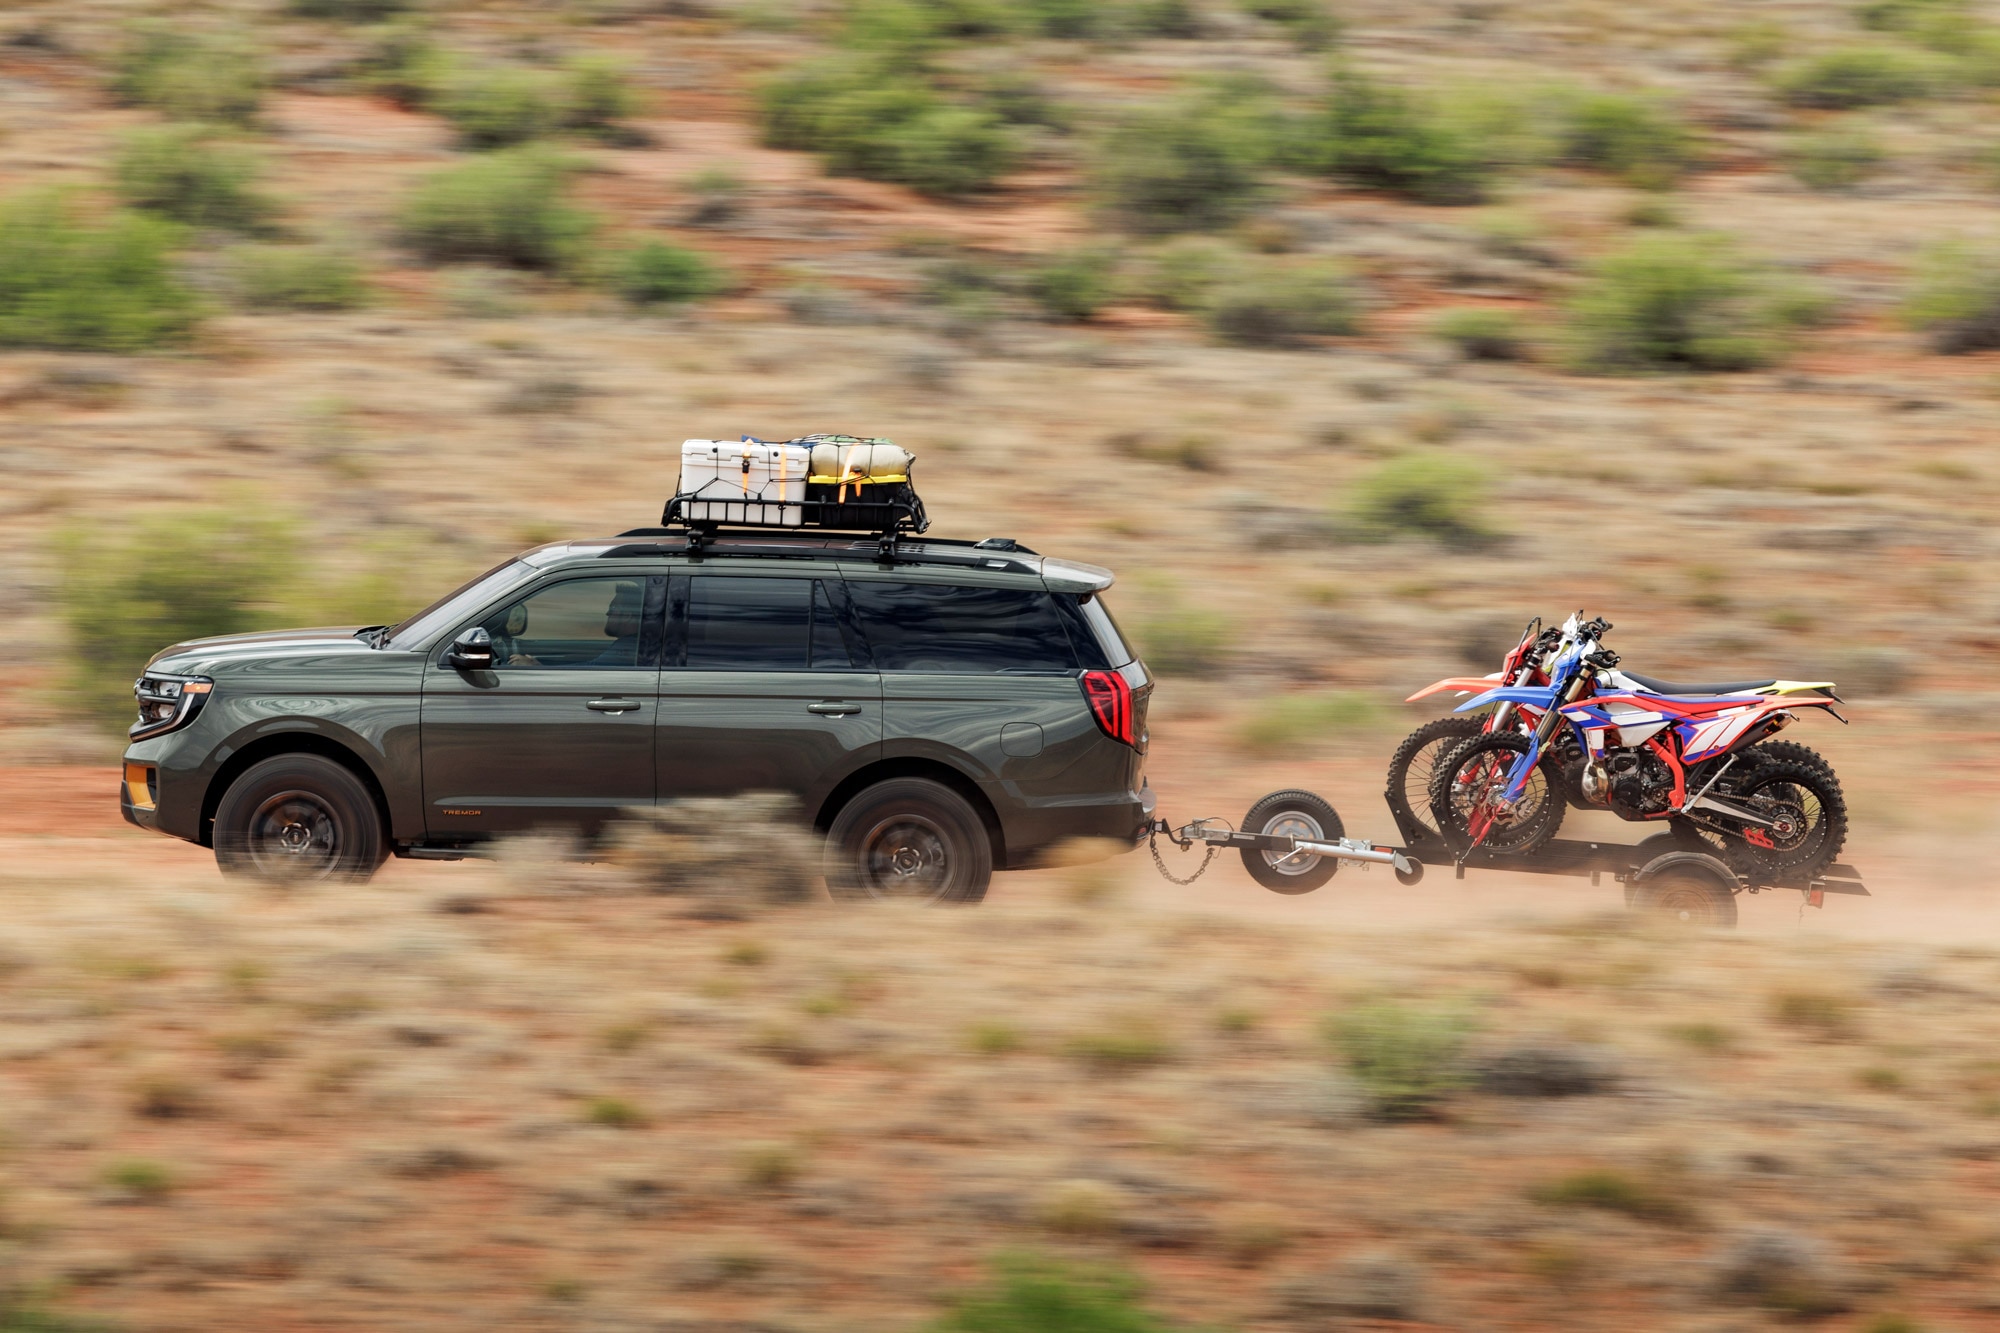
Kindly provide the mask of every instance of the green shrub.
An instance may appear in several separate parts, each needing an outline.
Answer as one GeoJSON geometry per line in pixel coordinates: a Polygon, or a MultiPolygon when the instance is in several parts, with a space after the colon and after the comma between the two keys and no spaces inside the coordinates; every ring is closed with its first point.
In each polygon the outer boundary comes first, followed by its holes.
{"type": "Polygon", "coordinates": [[[1093,189],[1106,208],[1129,230],[1155,234],[1220,229],[1236,223],[1256,206],[1266,192],[1266,170],[1276,151],[1267,127],[1251,116],[1231,116],[1215,95],[1198,95],[1144,109],[1113,128],[1100,143],[1092,171],[1093,189]]]}
{"type": "Polygon", "coordinates": [[[1171,1325],[1146,1311],[1140,1303],[1140,1285],[1123,1271],[1065,1266],[1028,1253],[999,1256],[993,1263],[994,1277],[984,1286],[957,1299],[949,1312],[930,1325],[927,1333],[1170,1333],[1171,1325]]]}
{"type": "Polygon", "coordinates": [[[1070,112],[1049,94],[1045,86],[1029,72],[1017,68],[994,71],[982,81],[979,88],[981,104],[1005,125],[1036,126],[1066,132],[1071,126],[1070,112]]]}
{"type": "Polygon", "coordinates": [[[153,1159],[139,1158],[126,1158],[109,1163],[101,1172],[101,1179],[105,1185],[127,1196],[146,1201],[160,1201],[175,1191],[178,1183],[175,1173],[165,1164],[153,1159]]]}
{"type": "Polygon", "coordinates": [[[376,23],[402,14],[411,8],[412,0],[290,0],[288,7],[291,13],[303,17],[354,23],[376,23]]]}
{"type": "Polygon", "coordinates": [[[624,252],[615,262],[611,285],[628,303],[642,307],[675,304],[701,299],[721,291],[725,282],[720,271],[698,252],[650,238],[624,252]]]}
{"type": "Polygon", "coordinates": [[[260,108],[267,79],[259,56],[240,42],[159,24],[147,24],[136,29],[114,61],[113,94],[127,103],[151,107],[174,119],[243,124],[253,122],[260,108]]]}
{"type": "Polygon", "coordinates": [[[1963,14],[1967,8],[1966,0],[1866,0],[1855,9],[1855,17],[1862,27],[1878,31],[1909,33],[1919,31],[1940,16],[1963,14]]]}
{"type": "Polygon", "coordinates": [[[637,1128],[646,1124],[648,1119],[643,1109],[629,1100],[614,1096],[600,1096],[591,1099],[585,1106],[584,1117],[587,1123],[601,1127],[619,1129],[637,1128]]]}
{"type": "Polygon", "coordinates": [[[1218,612],[1185,605],[1169,593],[1155,594],[1147,611],[1132,626],[1148,667],[1163,675],[1199,677],[1216,673],[1226,661],[1233,638],[1232,624],[1218,612]]]}
{"type": "Polygon", "coordinates": [[[1655,100],[1642,96],[1617,93],[1591,93],[1577,96],[1564,108],[1561,132],[1561,154],[1565,161],[1614,173],[1632,184],[1649,189],[1669,185],[1687,164],[1690,146],[1688,132],[1678,117],[1655,100]]]}
{"type": "Polygon", "coordinates": [[[1171,1059],[1175,1053],[1173,1044],[1151,1019],[1143,1015],[1126,1015],[1086,1031],[1074,1034],[1063,1043],[1063,1052],[1080,1062],[1103,1071],[1124,1071],[1161,1063],[1171,1059]]]}
{"type": "Polygon", "coordinates": [[[953,104],[922,79],[884,67],[876,60],[840,57],[784,72],[763,84],[758,96],[765,145],[818,153],[827,172],[905,184],[926,193],[947,196],[968,194],[988,187],[1012,165],[1017,151],[1013,136],[990,110],[953,104]]]}
{"type": "Polygon", "coordinates": [[[1872,175],[1885,159],[1886,153],[1878,139],[1864,128],[1850,123],[1844,123],[1800,134],[1790,141],[1784,155],[1790,170],[1804,184],[1817,191],[1837,191],[1850,188],[1872,175]]]}
{"type": "Polygon", "coordinates": [[[435,109],[454,125],[464,146],[476,149],[494,149],[520,144],[553,132],[563,120],[561,88],[558,78],[546,71],[514,66],[488,66],[455,70],[446,77],[435,101],[435,109]]]}
{"type": "Polygon", "coordinates": [[[274,202],[255,188],[262,167],[255,154],[244,146],[221,139],[209,127],[198,124],[176,124],[135,130],[122,139],[113,169],[117,193],[125,203],[193,226],[250,229],[267,221],[277,211],[274,202]]]}
{"type": "Polygon", "coordinates": [[[595,225],[593,217],[567,202],[572,163],[535,146],[508,149],[439,171],[418,184],[400,210],[399,231],[405,243],[433,262],[487,261],[530,268],[561,268],[575,264],[595,225]]]}
{"type": "Polygon", "coordinates": [[[1204,306],[1213,292],[1219,287],[1246,274],[1247,258],[1240,249],[1224,241],[1200,236],[1186,236],[1169,242],[1150,255],[1136,283],[1139,294],[1155,305],[1168,310],[1195,310],[1204,306]]]}
{"type": "Polygon", "coordinates": [[[178,232],[170,224],[131,213],[86,220],[64,195],[45,192],[18,196],[0,205],[0,346],[126,352],[181,340],[195,326],[200,312],[196,297],[173,272],[168,251],[178,232]]]}
{"type": "Polygon", "coordinates": [[[1051,255],[1027,274],[1027,291],[1049,318],[1060,321],[1082,321],[1093,317],[1115,295],[1116,253],[1101,247],[1083,247],[1051,255]]]}
{"type": "Polygon", "coordinates": [[[2000,254],[1957,242],[1946,242],[1933,246],[1922,258],[1911,295],[1904,308],[1904,318],[1914,327],[1928,332],[1935,350],[1948,355],[2000,348],[2000,254]]]}
{"type": "Polygon", "coordinates": [[[1358,328],[1358,301],[1347,269],[1337,264],[1322,262],[1300,265],[1266,262],[1241,279],[1219,286],[1210,295],[1202,312],[1209,328],[1222,341],[1239,346],[1278,347],[1297,345],[1313,337],[1351,334],[1358,328]]]}
{"type": "Polygon", "coordinates": [[[1471,122],[1444,114],[1437,105],[1411,92],[1379,84],[1353,71],[1337,71],[1331,94],[1319,119],[1316,134],[1306,150],[1307,164],[1326,174],[1359,185],[1387,190],[1422,202],[1438,204],[1469,204],[1483,200],[1496,170],[1496,154],[1471,122]]]}
{"type": "Polygon", "coordinates": [[[0,1292],[0,1333],[109,1333],[109,1326],[96,1320],[76,1317],[61,1313],[12,1293],[0,1292]]]}
{"type": "Polygon", "coordinates": [[[1575,357],[1583,368],[1614,373],[1659,369],[1738,370],[1765,364],[1778,356],[1786,328],[1811,321],[1817,314],[1817,302],[1799,303],[1796,292],[1783,288],[1717,237],[1664,234],[1645,237],[1595,263],[1568,310],[1575,357]]]}
{"type": "Polygon", "coordinates": [[[563,123],[612,144],[630,144],[638,139],[626,123],[641,111],[641,100],[624,62],[611,57],[587,55],[567,61],[563,71],[563,123]]]}
{"type": "Polygon", "coordinates": [[[328,247],[291,245],[242,246],[233,252],[235,295],[244,306],[256,310],[331,311],[356,309],[367,304],[371,293],[361,265],[350,253],[328,247]]]}
{"type": "Polygon", "coordinates": [[[1343,734],[1373,729],[1380,721],[1380,711],[1372,697],[1357,691],[1336,690],[1276,696],[1263,701],[1238,729],[1235,738],[1239,748],[1255,756],[1270,757],[1319,750],[1343,734]]]}
{"type": "Polygon", "coordinates": [[[1892,104],[1922,98],[1937,88],[1939,72],[1935,61],[1919,53],[1887,45],[1858,45],[1832,50],[1785,68],[1776,78],[1777,91],[1784,100],[1794,106],[1839,109],[1892,104]]]}
{"type": "Polygon", "coordinates": [[[1527,340],[1516,315],[1510,311],[1487,307],[1469,307],[1445,311],[1432,322],[1431,329],[1436,336],[1453,345],[1468,359],[1501,361],[1521,359],[1527,352],[1527,340]]]}
{"type": "Polygon", "coordinates": [[[1483,515],[1489,479],[1485,469],[1477,461],[1434,451],[1415,451],[1387,460],[1359,479],[1349,494],[1350,517],[1363,532],[1387,537],[1406,536],[1431,538],[1448,545],[1472,548],[1489,542],[1494,535],[1483,515]]]}
{"type": "Polygon", "coordinates": [[[1115,7],[1100,0],[1022,0],[1021,11],[1033,30],[1041,36],[1060,39],[1085,39],[1105,36],[1115,28],[1120,17],[1115,7]]]}
{"type": "Polygon", "coordinates": [[[1623,1214],[1644,1221],[1682,1226],[1694,1221],[1694,1209],[1663,1181],[1643,1178],[1609,1168],[1595,1168],[1579,1171],[1547,1183],[1531,1191],[1535,1201],[1552,1206],[1595,1209],[1623,1214]]]}
{"type": "Polygon", "coordinates": [[[1847,995],[1829,991],[1801,989],[1776,992],[1770,999],[1770,1012],[1774,1022],[1825,1040],[1851,1039],[1859,1033],[1855,1002],[1847,995]]]}
{"type": "Polygon", "coordinates": [[[231,509],[155,518],[129,527],[116,537],[99,528],[69,532],[60,541],[58,609],[69,635],[68,692],[78,710],[105,721],[132,721],[132,683],[152,654],[180,640],[265,629],[282,616],[281,600],[290,594],[296,568],[294,534],[286,523],[266,515],[231,509]]]}
{"type": "Polygon", "coordinates": [[[1127,8],[1125,18],[1130,30],[1140,36],[1189,39],[1199,37],[1205,29],[1202,17],[1191,0],[1134,0],[1127,8]]]}
{"type": "Polygon", "coordinates": [[[450,64],[433,39],[427,24],[406,21],[382,25],[371,32],[368,46],[356,63],[361,87],[407,110],[427,109],[449,77],[450,64]]]}
{"type": "Polygon", "coordinates": [[[1368,1098],[1374,1114],[1384,1119],[1409,1119],[1426,1115],[1469,1080],[1463,1050],[1473,1025],[1466,1016],[1458,1010],[1421,1009],[1384,1001],[1364,1005],[1330,1016],[1324,1030],[1349,1071],[1368,1098]]]}
{"type": "Polygon", "coordinates": [[[1303,50],[1322,50],[1333,45],[1341,34],[1341,23],[1323,0],[1242,0],[1242,8],[1252,16],[1279,24],[1289,31],[1295,43],[1303,50]]]}

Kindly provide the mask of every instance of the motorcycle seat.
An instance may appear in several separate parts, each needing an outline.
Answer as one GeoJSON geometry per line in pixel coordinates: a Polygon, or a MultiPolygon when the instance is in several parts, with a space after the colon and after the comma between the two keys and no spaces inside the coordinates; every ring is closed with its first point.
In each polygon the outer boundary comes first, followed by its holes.
{"type": "Polygon", "coordinates": [[[1728,682],[1696,683],[1671,682],[1626,671],[1625,676],[1649,691],[1666,696],[1708,696],[1746,693],[1771,686],[1778,682],[1774,679],[1764,679],[1728,682]]]}

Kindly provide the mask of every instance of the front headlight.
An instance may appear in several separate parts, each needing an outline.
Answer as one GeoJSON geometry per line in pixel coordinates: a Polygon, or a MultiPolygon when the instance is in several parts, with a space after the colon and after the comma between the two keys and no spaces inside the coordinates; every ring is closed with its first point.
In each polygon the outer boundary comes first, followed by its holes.
{"type": "Polygon", "coordinates": [[[169,676],[149,673],[135,682],[135,695],[138,706],[138,719],[129,731],[129,739],[138,740],[172,731],[191,723],[213,691],[213,683],[209,678],[169,676]]]}

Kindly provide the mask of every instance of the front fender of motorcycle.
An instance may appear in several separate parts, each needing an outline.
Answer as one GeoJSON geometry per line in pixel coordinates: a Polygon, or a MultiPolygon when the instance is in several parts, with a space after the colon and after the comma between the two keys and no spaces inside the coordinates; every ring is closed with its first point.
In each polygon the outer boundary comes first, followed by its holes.
{"type": "Polygon", "coordinates": [[[1553,686],[1504,686],[1487,690],[1459,705],[1454,711],[1460,713],[1472,711],[1494,703],[1507,702],[1545,711],[1555,703],[1557,692],[1553,686]]]}
{"type": "Polygon", "coordinates": [[[1484,676],[1447,678],[1435,682],[1407,698],[1405,702],[1413,703],[1440,693],[1478,694],[1488,690],[1503,678],[1499,673],[1484,676]]]}

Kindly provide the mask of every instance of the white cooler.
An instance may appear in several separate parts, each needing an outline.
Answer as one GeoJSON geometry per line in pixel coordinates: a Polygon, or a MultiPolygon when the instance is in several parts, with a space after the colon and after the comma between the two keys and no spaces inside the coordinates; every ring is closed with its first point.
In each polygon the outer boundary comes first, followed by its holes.
{"type": "Polygon", "coordinates": [[[680,484],[683,517],[688,521],[800,527],[811,453],[803,446],[751,441],[735,442],[690,439],[683,442],[680,484]]]}

